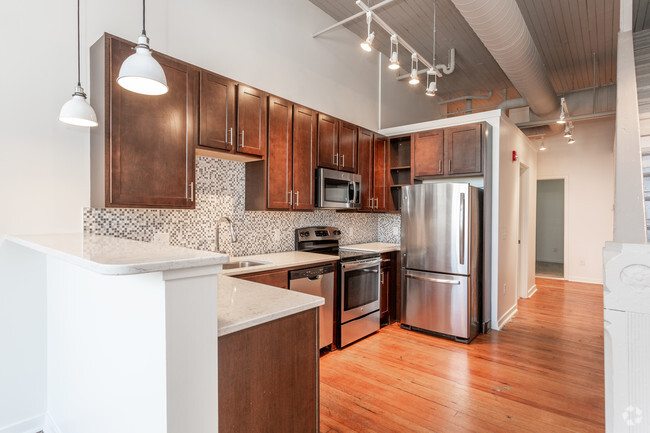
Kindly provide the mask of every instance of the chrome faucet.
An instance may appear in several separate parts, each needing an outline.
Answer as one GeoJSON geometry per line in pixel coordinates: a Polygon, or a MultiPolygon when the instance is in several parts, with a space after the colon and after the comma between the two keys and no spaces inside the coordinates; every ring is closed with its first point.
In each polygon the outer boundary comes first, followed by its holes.
{"type": "Polygon", "coordinates": [[[216,232],[216,252],[219,253],[226,253],[223,251],[221,251],[220,246],[220,240],[219,231],[221,223],[225,222],[229,223],[232,240],[233,243],[238,241],[237,240],[232,221],[227,217],[222,217],[217,221],[216,232]]]}

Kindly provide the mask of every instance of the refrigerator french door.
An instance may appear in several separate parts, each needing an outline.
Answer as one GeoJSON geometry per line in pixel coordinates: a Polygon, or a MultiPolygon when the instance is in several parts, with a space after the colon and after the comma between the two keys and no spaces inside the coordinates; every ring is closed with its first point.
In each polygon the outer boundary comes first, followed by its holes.
{"type": "Polygon", "coordinates": [[[465,183],[434,183],[402,187],[401,243],[402,261],[402,322],[404,326],[446,335],[460,341],[469,343],[478,333],[480,317],[479,310],[482,276],[481,235],[482,191],[465,183]]]}

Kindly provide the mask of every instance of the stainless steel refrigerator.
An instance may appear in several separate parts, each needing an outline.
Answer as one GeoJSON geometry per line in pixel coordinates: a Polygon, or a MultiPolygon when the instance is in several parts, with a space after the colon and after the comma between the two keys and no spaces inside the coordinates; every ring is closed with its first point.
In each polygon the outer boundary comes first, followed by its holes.
{"type": "Polygon", "coordinates": [[[402,327],[430,331],[452,337],[458,341],[469,343],[479,332],[482,276],[482,190],[465,183],[428,183],[402,187],[401,220],[402,289],[402,327]]]}

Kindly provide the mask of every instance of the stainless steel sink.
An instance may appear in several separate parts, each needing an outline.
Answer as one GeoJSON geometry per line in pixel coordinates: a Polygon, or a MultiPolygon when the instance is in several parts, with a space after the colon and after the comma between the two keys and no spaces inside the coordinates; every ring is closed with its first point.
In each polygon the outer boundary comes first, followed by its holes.
{"type": "Polygon", "coordinates": [[[232,262],[226,263],[222,265],[224,270],[242,268],[262,265],[267,264],[266,262],[250,261],[234,261],[236,262],[232,262]]]}

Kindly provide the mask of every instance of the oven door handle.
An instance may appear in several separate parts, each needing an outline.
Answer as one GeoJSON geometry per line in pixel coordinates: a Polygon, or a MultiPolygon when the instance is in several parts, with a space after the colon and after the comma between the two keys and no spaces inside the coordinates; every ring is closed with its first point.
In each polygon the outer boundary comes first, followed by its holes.
{"type": "Polygon", "coordinates": [[[355,262],[345,263],[341,263],[341,267],[346,270],[351,270],[363,268],[369,268],[375,266],[380,265],[381,261],[381,258],[380,258],[355,262]]]}

